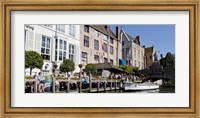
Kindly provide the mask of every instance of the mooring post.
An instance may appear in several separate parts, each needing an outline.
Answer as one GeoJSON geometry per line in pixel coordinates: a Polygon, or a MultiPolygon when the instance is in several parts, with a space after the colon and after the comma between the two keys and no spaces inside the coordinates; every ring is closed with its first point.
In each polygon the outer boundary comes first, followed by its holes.
{"type": "Polygon", "coordinates": [[[39,80],[35,79],[34,88],[34,93],[37,93],[37,85],[38,81],[39,80]]]}
{"type": "Polygon", "coordinates": [[[115,80],[115,92],[117,89],[117,80],[115,80]]]}
{"type": "Polygon", "coordinates": [[[67,83],[67,88],[66,92],[69,93],[70,89],[70,80],[67,80],[66,85],[67,83]]]}
{"type": "Polygon", "coordinates": [[[55,93],[55,79],[56,78],[52,77],[52,93],[55,93]]]}
{"type": "Polygon", "coordinates": [[[106,80],[104,83],[104,90],[106,93],[106,80]]]}
{"type": "Polygon", "coordinates": [[[92,81],[90,79],[89,84],[89,92],[92,92],[92,81]]]}
{"type": "Polygon", "coordinates": [[[97,81],[97,92],[99,92],[100,83],[101,82],[97,81]]]}
{"type": "Polygon", "coordinates": [[[79,93],[83,92],[82,91],[82,82],[80,80],[79,85],[79,93]]]}
{"type": "Polygon", "coordinates": [[[112,79],[110,82],[110,91],[112,91],[112,79]]]}

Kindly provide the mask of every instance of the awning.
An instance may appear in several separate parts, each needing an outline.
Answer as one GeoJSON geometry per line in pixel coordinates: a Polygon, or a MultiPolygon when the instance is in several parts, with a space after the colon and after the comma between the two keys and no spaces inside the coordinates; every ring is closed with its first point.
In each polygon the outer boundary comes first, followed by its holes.
{"type": "Polygon", "coordinates": [[[118,73],[123,72],[123,70],[119,68],[118,67],[113,65],[110,63],[98,63],[96,64],[95,64],[98,71],[107,70],[112,71],[110,72],[118,73]]]}
{"type": "Polygon", "coordinates": [[[126,60],[122,59],[119,59],[119,64],[122,65],[126,65],[126,60]]]}

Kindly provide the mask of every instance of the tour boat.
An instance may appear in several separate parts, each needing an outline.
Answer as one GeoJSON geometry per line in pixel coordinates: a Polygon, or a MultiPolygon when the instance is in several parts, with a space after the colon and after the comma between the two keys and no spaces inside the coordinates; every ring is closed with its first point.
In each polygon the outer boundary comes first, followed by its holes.
{"type": "Polygon", "coordinates": [[[149,82],[144,82],[146,83],[125,83],[124,86],[124,90],[128,90],[126,91],[130,90],[135,91],[150,90],[158,89],[159,87],[159,85],[149,82]]]}

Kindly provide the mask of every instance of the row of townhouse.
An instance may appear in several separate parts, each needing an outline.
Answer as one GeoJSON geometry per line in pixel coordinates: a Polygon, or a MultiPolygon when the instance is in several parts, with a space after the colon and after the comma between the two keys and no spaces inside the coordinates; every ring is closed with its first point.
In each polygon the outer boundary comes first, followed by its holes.
{"type": "MultiPolygon", "coordinates": [[[[116,66],[119,66],[119,64],[126,64],[134,66],[140,68],[138,69],[143,69],[147,66],[146,62],[145,48],[140,45],[140,40],[139,36],[133,37],[126,33],[122,28],[116,27],[115,33],[111,30],[109,25],[53,25],[47,24],[49,25],[25,25],[24,35],[25,39],[25,51],[33,50],[39,53],[42,57],[44,61],[44,64],[42,68],[43,71],[52,72],[53,64],[57,64],[59,69],[60,64],[62,63],[64,59],[72,59],[75,64],[75,72],[79,72],[80,70],[78,66],[80,64],[86,65],[89,63],[104,63],[109,62],[116,66]]],[[[33,69],[33,73],[41,71],[38,69],[33,69]]],[[[25,69],[26,74],[29,74],[29,69],[25,69]]]]}

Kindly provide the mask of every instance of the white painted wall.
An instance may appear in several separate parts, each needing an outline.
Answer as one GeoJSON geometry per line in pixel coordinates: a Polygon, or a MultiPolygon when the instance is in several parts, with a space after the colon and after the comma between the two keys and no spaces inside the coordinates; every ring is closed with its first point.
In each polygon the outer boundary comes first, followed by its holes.
{"type": "MultiPolygon", "coordinates": [[[[46,69],[49,70],[51,74],[53,66],[53,60],[58,65],[58,69],[62,61],[55,61],[55,41],[56,29],[56,25],[54,25],[50,28],[43,25],[26,25],[29,26],[35,29],[34,30],[30,32],[34,34],[34,37],[31,38],[31,46],[30,44],[26,46],[25,50],[33,50],[39,53],[41,53],[41,49],[42,35],[46,36],[50,38],[50,61],[44,60],[44,64],[42,68],[44,71],[46,63],[47,64],[49,64],[49,67],[46,69]],[[34,48],[29,48],[29,47],[33,47],[34,48]]],[[[73,72],[79,72],[80,70],[78,66],[79,63],[80,65],[80,25],[75,25],[75,28],[76,32],[75,37],[69,35],[69,25],[65,25],[65,31],[64,33],[59,31],[57,31],[57,35],[58,39],[62,39],[66,41],[67,41],[67,54],[66,58],[68,59],[69,56],[68,55],[69,44],[71,44],[75,45],[75,60],[74,58],[75,66],[75,71],[73,72]]],[[[30,71],[29,69],[25,69],[25,74],[28,75],[30,71]]],[[[38,72],[41,70],[37,69],[33,69],[33,75],[34,73],[34,72],[38,72]]],[[[28,29],[25,27],[26,30],[31,30],[29,29],[28,29]]],[[[30,42],[29,40],[28,44],[30,42]]]]}

